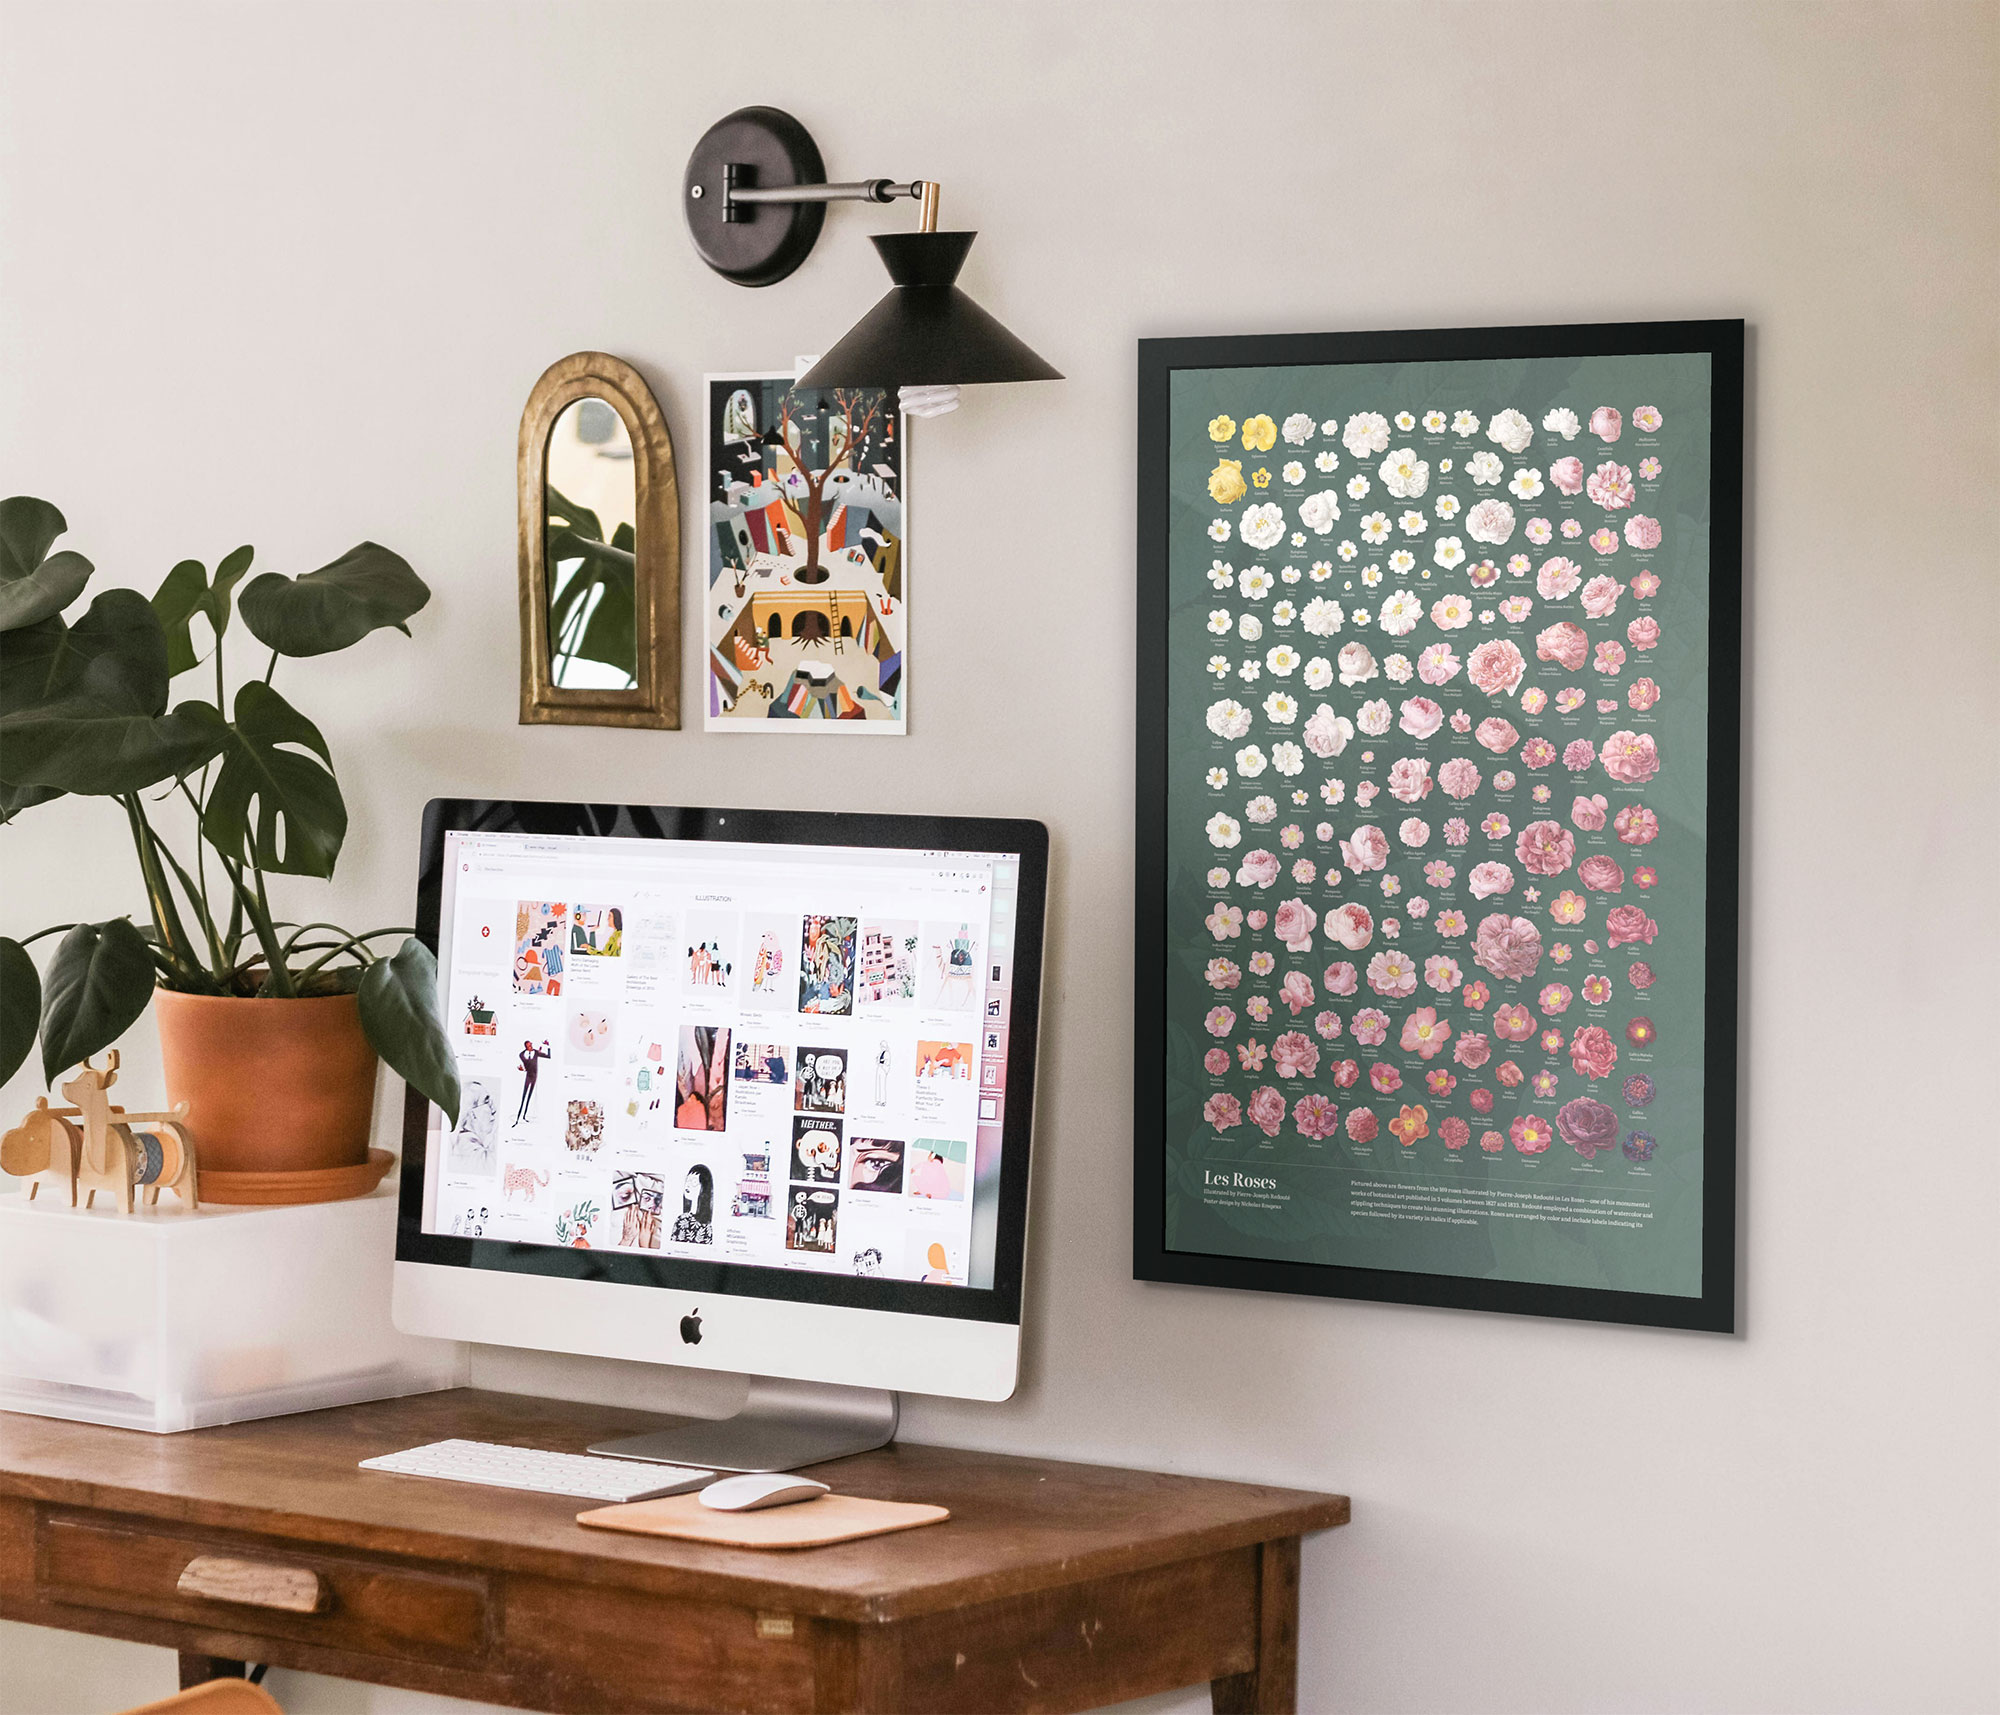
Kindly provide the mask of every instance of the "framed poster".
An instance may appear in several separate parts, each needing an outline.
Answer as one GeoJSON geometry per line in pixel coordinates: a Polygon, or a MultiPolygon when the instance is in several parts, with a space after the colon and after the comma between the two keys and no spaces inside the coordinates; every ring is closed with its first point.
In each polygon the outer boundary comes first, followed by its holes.
{"type": "Polygon", "coordinates": [[[839,731],[900,734],[906,730],[907,682],[904,423],[884,389],[798,389],[790,372],[707,376],[706,490],[705,730],[758,732],[839,731]]]}
{"type": "Polygon", "coordinates": [[[1743,324],[1712,322],[1141,341],[1140,358],[1135,1173],[1136,1277],[1726,1331],[1733,1327],[1743,324]]]}

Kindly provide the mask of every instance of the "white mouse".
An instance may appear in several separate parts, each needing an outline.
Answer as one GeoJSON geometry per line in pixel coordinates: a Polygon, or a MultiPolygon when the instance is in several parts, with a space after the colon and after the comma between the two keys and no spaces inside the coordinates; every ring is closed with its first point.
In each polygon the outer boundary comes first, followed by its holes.
{"type": "Polygon", "coordinates": [[[829,1492],[829,1486],[818,1481],[784,1473],[751,1473],[720,1479],[700,1491],[698,1497],[701,1504],[711,1509],[736,1512],[764,1509],[813,1499],[829,1492]]]}

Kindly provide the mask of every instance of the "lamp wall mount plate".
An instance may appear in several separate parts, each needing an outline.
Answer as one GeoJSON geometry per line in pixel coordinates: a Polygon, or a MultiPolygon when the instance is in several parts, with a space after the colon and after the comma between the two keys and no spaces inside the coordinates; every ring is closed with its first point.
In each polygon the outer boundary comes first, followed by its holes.
{"type": "Polygon", "coordinates": [[[823,160],[808,130],[790,114],[768,106],[751,106],[732,112],[705,131],[689,158],[684,179],[683,210],[693,242],[707,265],[740,285],[765,286],[784,280],[804,262],[820,235],[828,201],[889,202],[899,197],[921,198],[924,183],[876,179],[827,184],[823,160]]]}

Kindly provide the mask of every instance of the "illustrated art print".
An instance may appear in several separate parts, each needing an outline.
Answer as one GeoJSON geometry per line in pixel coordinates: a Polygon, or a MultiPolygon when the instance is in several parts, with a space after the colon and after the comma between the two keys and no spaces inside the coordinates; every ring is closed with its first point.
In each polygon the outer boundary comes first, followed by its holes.
{"type": "Polygon", "coordinates": [[[906,730],[907,672],[905,432],[902,418],[884,389],[801,390],[789,374],[707,377],[706,499],[707,519],[705,718],[707,731],[847,731],[899,734],[906,730]]]}
{"type": "Polygon", "coordinates": [[[1697,323],[1141,341],[1135,1271],[1140,1278],[1720,1330],[1734,1322],[1743,323],[1697,323]]]}

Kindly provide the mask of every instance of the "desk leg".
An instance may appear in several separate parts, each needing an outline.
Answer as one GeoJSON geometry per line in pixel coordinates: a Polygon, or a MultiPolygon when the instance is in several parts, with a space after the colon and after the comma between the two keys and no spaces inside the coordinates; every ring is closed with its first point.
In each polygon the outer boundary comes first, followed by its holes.
{"type": "Polygon", "coordinates": [[[186,1690],[203,1683],[220,1679],[240,1679],[246,1676],[246,1663],[242,1660],[183,1651],[178,1653],[180,1689],[186,1690]]]}
{"type": "Polygon", "coordinates": [[[1259,1552],[1258,1651],[1257,1665],[1252,1671],[1212,1680],[1211,1695],[1214,1715],[1295,1715],[1297,1698],[1298,1618],[1300,1538],[1292,1537],[1263,1543],[1259,1552]]]}

